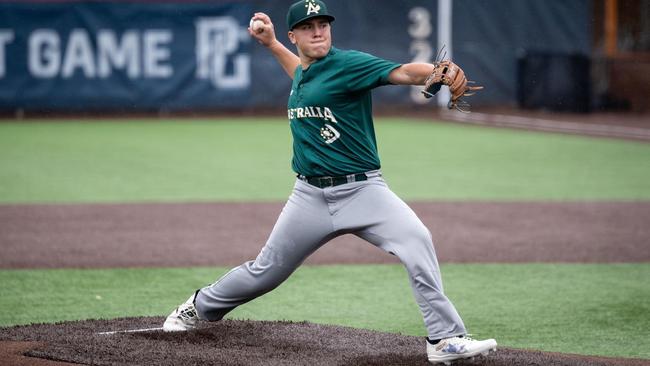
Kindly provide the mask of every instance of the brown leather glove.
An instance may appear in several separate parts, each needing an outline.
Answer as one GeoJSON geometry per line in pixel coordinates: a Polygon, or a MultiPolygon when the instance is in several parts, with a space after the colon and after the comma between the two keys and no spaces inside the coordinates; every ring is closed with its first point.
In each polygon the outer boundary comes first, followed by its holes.
{"type": "Polygon", "coordinates": [[[448,60],[434,63],[434,69],[430,76],[425,80],[425,88],[422,92],[426,98],[430,98],[438,92],[443,84],[448,86],[451,94],[451,98],[448,104],[449,109],[455,108],[464,112],[468,111],[469,104],[461,100],[461,97],[473,95],[477,91],[484,88],[481,86],[468,86],[474,82],[468,81],[463,70],[458,65],[448,60]]]}

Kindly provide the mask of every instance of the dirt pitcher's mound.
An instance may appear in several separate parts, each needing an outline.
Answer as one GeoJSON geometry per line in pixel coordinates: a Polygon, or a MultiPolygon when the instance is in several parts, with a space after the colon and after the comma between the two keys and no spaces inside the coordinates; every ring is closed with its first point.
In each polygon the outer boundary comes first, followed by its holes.
{"type": "MultiPolygon", "coordinates": [[[[198,330],[178,333],[165,333],[158,330],[126,333],[98,334],[104,332],[157,328],[162,324],[163,318],[156,317],[95,320],[0,328],[0,360],[14,364],[39,364],[38,358],[60,361],[56,363],[39,363],[45,365],[61,365],[65,362],[98,365],[328,365],[427,365],[424,338],[335,326],[306,323],[243,321],[227,320],[215,323],[202,323],[198,330]],[[23,354],[15,351],[30,348],[23,354]],[[24,346],[17,348],[16,343],[24,346]]],[[[568,355],[509,349],[499,349],[496,354],[470,361],[459,362],[454,365],[650,365],[648,360],[617,359],[568,355]]]]}

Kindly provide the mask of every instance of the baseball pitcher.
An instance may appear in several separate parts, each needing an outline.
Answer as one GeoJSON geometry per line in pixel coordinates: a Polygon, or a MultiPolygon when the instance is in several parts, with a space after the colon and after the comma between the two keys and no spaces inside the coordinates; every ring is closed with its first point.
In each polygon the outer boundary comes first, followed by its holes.
{"type": "Polygon", "coordinates": [[[199,320],[218,321],[233,309],[274,289],[290,276],[308,256],[334,237],[351,233],[398,257],[407,269],[413,293],[421,311],[428,334],[426,348],[429,362],[449,364],[453,360],[485,355],[496,349],[496,341],[492,339],[480,341],[469,338],[462,320],[452,303],[444,294],[439,267],[430,233],[409,206],[392,192],[382,177],[372,117],[371,89],[390,84],[422,85],[424,97],[430,97],[444,85],[451,89],[450,108],[459,107],[463,98],[481,87],[469,86],[463,70],[451,61],[399,64],[357,51],[336,49],[331,42],[331,26],[335,18],[328,11],[326,4],[319,0],[301,0],[291,6],[287,13],[288,38],[297,50],[298,56],[277,41],[272,20],[265,13],[256,13],[251,20],[249,34],[271,52],[293,82],[288,97],[287,113],[293,138],[293,154],[292,167],[297,176],[293,190],[265,244],[256,258],[233,269],[211,285],[198,290],[168,316],[163,326],[165,331],[186,331],[194,328],[199,320]]]}

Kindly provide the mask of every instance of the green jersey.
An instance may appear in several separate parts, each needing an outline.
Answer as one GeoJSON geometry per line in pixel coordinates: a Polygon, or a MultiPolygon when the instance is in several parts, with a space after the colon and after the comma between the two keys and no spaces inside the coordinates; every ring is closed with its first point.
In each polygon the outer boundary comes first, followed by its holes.
{"type": "Polygon", "coordinates": [[[400,65],[362,52],[342,50],[332,47],[327,56],[313,63],[304,71],[300,66],[296,69],[288,102],[288,116],[293,137],[293,157],[292,166],[294,171],[305,176],[339,176],[379,169],[380,165],[373,123],[371,90],[376,87],[388,84],[388,74],[400,65]]]}

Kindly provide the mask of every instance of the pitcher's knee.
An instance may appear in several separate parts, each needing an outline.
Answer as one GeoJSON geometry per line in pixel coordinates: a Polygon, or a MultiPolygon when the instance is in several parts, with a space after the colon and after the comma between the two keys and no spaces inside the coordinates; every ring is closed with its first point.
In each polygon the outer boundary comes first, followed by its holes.
{"type": "Polygon", "coordinates": [[[411,277],[412,285],[416,291],[423,295],[428,294],[442,294],[443,290],[436,271],[428,268],[428,271],[423,271],[415,274],[411,277]]]}
{"type": "Polygon", "coordinates": [[[296,268],[283,266],[276,264],[267,264],[261,267],[256,260],[255,262],[249,262],[246,267],[249,274],[250,281],[248,288],[255,293],[264,293],[272,290],[278,286],[288,278],[296,268]]]}
{"type": "Polygon", "coordinates": [[[429,249],[433,250],[433,243],[432,236],[429,230],[423,225],[417,225],[410,229],[403,239],[405,243],[405,245],[416,250],[427,250],[429,249]]]}
{"type": "Polygon", "coordinates": [[[397,254],[401,261],[405,266],[410,275],[423,273],[427,273],[438,270],[437,260],[431,234],[423,225],[419,228],[412,231],[402,239],[401,245],[398,245],[399,249],[397,254]]]}

